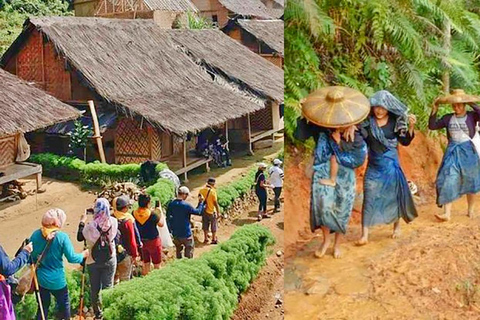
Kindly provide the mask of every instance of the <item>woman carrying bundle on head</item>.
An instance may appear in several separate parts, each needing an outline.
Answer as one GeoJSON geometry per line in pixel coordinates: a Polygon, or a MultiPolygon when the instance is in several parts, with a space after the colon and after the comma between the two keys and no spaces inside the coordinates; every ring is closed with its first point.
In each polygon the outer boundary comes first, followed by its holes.
{"type": "Polygon", "coordinates": [[[390,93],[384,90],[374,94],[370,100],[372,111],[370,116],[360,126],[369,149],[367,170],[364,179],[364,197],[362,213],[362,238],[355,244],[362,245],[368,244],[369,227],[380,224],[394,224],[392,238],[397,238],[400,234],[400,218],[409,223],[418,216],[407,180],[400,166],[397,148],[399,144],[408,146],[414,138],[414,127],[416,120],[415,115],[408,115],[408,108],[390,93]]]}
{"type": "Polygon", "coordinates": [[[447,128],[448,145],[438,172],[436,181],[437,201],[438,206],[444,206],[444,213],[434,215],[441,221],[448,221],[451,217],[452,202],[464,195],[467,195],[468,208],[468,217],[474,217],[474,195],[480,191],[480,138],[478,134],[478,121],[480,121],[480,108],[472,102],[480,101],[480,98],[465,94],[463,90],[458,89],[453,91],[451,95],[435,100],[429,120],[429,130],[437,130],[447,128]],[[439,103],[451,103],[455,112],[448,114],[440,118],[437,117],[439,103]],[[466,111],[466,103],[472,107],[473,111],[466,111]]]}

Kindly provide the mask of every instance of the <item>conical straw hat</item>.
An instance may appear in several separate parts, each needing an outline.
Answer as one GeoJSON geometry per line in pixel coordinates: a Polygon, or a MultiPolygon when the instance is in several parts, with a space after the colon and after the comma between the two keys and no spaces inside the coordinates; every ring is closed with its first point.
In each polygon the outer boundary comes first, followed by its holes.
{"type": "Polygon", "coordinates": [[[476,102],[480,101],[480,97],[472,95],[467,94],[461,89],[454,89],[450,95],[443,96],[438,99],[438,102],[444,104],[463,103],[467,103],[476,102]]]}
{"type": "Polygon", "coordinates": [[[301,101],[303,115],[306,119],[315,124],[323,127],[332,128],[344,127],[357,124],[364,120],[370,112],[370,104],[368,99],[360,92],[350,88],[338,86],[332,86],[323,88],[313,92],[301,101]]]}

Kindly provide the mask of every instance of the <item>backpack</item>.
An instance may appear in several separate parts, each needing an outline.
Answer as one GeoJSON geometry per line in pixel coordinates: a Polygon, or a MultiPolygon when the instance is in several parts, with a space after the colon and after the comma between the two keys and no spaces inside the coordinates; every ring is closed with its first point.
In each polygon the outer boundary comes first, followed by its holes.
{"type": "Polygon", "coordinates": [[[100,235],[96,242],[94,244],[92,248],[92,256],[93,260],[97,263],[106,263],[112,258],[113,254],[108,236],[108,234],[111,229],[111,226],[108,230],[104,231],[97,225],[97,230],[99,231],[100,235]]]}
{"type": "Polygon", "coordinates": [[[125,244],[126,242],[122,234],[122,230],[125,230],[125,226],[127,221],[126,219],[122,220],[118,220],[118,230],[115,238],[114,239],[117,257],[117,264],[123,261],[127,255],[128,253],[125,244]]]}

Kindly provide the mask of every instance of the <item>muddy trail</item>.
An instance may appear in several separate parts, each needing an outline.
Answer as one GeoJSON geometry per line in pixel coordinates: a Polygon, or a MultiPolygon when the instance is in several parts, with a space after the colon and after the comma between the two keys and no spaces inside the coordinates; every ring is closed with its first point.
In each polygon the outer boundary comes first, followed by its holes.
{"type": "MultiPolygon", "coordinates": [[[[331,247],[322,259],[314,258],[314,253],[320,246],[322,238],[320,233],[313,234],[308,230],[309,194],[308,161],[286,158],[290,166],[286,173],[286,215],[287,235],[285,240],[288,257],[285,269],[285,319],[346,319],[351,320],[392,319],[480,319],[480,205],[477,204],[476,217],[472,219],[467,217],[466,198],[454,202],[451,222],[439,223],[433,214],[443,212],[436,206],[434,195],[427,189],[428,179],[419,183],[420,195],[416,200],[419,217],[408,225],[402,221],[402,233],[399,239],[391,239],[393,226],[378,226],[371,229],[369,243],[361,248],[353,244],[361,236],[360,213],[354,210],[347,234],[342,243],[343,258],[334,260],[331,247]],[[296,210],[295,218],[289,215],[294,206],[296,210]],[[290,203],[291,194],[295,194],[295,203],[290,203]],[[288,179],[294,175],[293,185],[288,179]],[[290,233],[290,225],[295,233],[290,233]]],[[[431,177],[433,172],[424,172],[423,177],[431,177]]],[[[407,169],[406,174],[409,179],[414,175],[407,169]]],[[[433,157],[422,152],[424,158],[433,157]]],[[[414,157],[410,157],[416,161],[424,161],[414,157]]],[[[480,195],[476,200],[480,203],[480,195]]]]}

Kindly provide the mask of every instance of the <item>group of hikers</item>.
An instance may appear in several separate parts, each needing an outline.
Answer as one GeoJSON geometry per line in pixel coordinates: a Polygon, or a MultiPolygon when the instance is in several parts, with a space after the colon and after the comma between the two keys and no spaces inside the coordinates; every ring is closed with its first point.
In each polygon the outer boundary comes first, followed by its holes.
{"type": "MultiPolygon", "coordinates": [[[[409,114],[407,106],[389,92],[383,90],[376,93],[370,98],[369,105],[370,111],[367,117],[359,123],[347,126],[328,127],[315,124],[311,119],[301,118],[297,123],[296,138],[304,141],[310,137],[315,139],[310,218],[312,232],[318,229],[323,230],[323,241],[315,256],[321,259],[326,253],[331,244],[330,234],[335,233],[333,252],[335,258],[341,257],[340,238],[346,233],[356,194],[356,176],[354,170],[363,164],[368,153],[368,162],[364,180],[364,188],[362,212],[362,235],[355,245],[362,246],[368,244],[369,228],[381,224],[393,224],[392,238],[397,238],[400,234],[400,219],[410,224],[418,215],[410,189],[399,162],[398,145],[408,146],[415,137],[414,129],[416,121],[415,115],[409,114]]],[[[480,140],[477,123],[480,119],[480,109],[474,102],[473,96],[466,95],[462,90],[454,90],[452,95],[435,100],[429,120],[429,129],[434,130],[447,129],[448,144],[436,179],[437,205],[444,208],[444,213],[435,215],[439,221],[448,221],[451,217],[452,202],[466,194],[468,202],[468,216],[474,217],[474,194],[480,192],[480,140]],[[438,106],[442,103],[452,103],[454,112],[438,118],[438,106]],[[467,111],[467,104],[471,107],[473,111],[467,111]]],[[[335,86],[326,89],[323,102],[334,104],[338,102],[343,108],[349,104],[335,86]]],[[[359,102],[355,101],[352,105],[359,109],[359,102]]]]}
{"type": "MultiPolygon", "coordinates": [[[[33,276],[27,280],[30,284],[36,280],[39,286],[36,291],[38,306],[36,320],[47,320],[52,295],[55,296],[58,319],[70,319],[71,313],[70,300],[65,276],[64,257],[70,264],[83,264],[83,271],[88,270],[90,282],[90,293],[91,305],[96,319],[103,319],[100,297],[100,291],[111,287],[116,283],[131,280],[135,269],[142,260],[142,275],[146,275],[150,272],[152,263],[154,269],[159,269],[162,262],[162,243],[159,229],[166,224],[176,249],[176,258],[193,258],[195,247],[191,223],[191,215],[201,216],[204,235],[204,244],[218,244],[217,232],[220,209],[218,202],[215,178],[209,178],[206,184],[199,192],[197,205],[193,206],[186,201],[191,191],[185,186],[180,186],[177,190],[177,196],[168,205],[165,214],[159,201],[152,206],[150,195],[143,193],[138,196],[138,208],[132,211],[133,200],[124,195],[113,199],[111,203],[105,198],[97,198],[92,208],[87,209],[80,219],[77,232],[77,241],[84,243],[84,250],[77,253],[67,233],[62,230],[67,220],[66,213],[60,209],[50,209],[43,215],[40,228],[34,232],[12,261],[0,245],[0,320],[15,320],[15,315],[13,302],[17,302],[18,293],[13,292],[22,280],[18,280],[12,276],[29,262],[34,267],[33,276]],[[210,242],[209,231],[213,235],[210,242]]],[[[261,202],[262,214],[266,214],[266,190],[267,186],[264,171],[267,165],[261,164],[256,176],[255,189],[261,202]]],[[[275,187],[275,212],[280,206],[281,185],[275,179],[283,179],[283,172],[280,168],[281,161],[275,158],[274,165],[270,171],[275,187]]]]}

